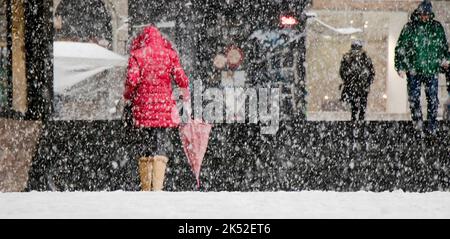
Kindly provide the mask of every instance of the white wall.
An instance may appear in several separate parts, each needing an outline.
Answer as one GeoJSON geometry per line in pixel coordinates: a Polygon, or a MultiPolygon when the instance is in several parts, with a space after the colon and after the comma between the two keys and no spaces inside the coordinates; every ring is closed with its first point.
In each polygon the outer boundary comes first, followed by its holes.
{"type": "Polygon", "coordinates": [[[396,44],[403,26],[407,23],[408,18],[408,14],[405,12],[396,12],[391,14],[390,19],[389,27],[388,48],[388,63],[387,86],[387,113],[394,114],[405,114],[409,113],[408,107],[407,94],[407,85],[406,80],[399,77],[395,69],[395,63],[394,61],[396,44]]]}

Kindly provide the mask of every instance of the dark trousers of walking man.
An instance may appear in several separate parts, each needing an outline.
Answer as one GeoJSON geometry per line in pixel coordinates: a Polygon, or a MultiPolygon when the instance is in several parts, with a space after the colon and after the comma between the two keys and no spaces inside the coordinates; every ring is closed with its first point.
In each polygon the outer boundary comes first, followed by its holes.
{"type": "Polygon", "coordinates": [[[429,126],[428,129],[435,129],[437,124],[438,107],[439,103],[438,92],[438,78],[435,76],[429,76],[415,75],[407,74],[408,80],[408,96],[410,107],[412,120],[415,122],[418,122],[420,128],[423,120],[420,98],[421,100],[421,86],[424,85],[427,102],[427,118],[429,126]]]}

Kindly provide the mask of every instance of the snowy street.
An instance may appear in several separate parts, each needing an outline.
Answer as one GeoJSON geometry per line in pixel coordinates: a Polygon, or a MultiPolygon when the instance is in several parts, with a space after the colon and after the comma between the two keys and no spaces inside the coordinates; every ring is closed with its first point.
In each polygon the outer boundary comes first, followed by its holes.
{"type": "Polygon", "coordinates": [[[423,194],[398,192],[388,193],[373,193],[363,192],[351,193],[319,192],[279,192],[245,193],[221,192],[197,193],[193,192],[179,193],[169,193],[165,192],[155,193],[103,192],[48,193],[0,193],[0,218],[153,218],[186,219],[212,218],[219,219],[228,218],[239,219],[243,218],[249,219],[318,218],[450,218],[450,193],[439,192],[423,194]]]}

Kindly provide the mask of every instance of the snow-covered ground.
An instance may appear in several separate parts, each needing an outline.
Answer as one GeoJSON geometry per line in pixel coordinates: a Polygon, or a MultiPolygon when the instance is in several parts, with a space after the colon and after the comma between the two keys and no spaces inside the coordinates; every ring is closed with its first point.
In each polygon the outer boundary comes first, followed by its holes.
{"type": "Polygon", "coordinates": [[[155,193],[129,192],[109,192],[43,193],[34,192],[30,193],[0,193],[0,218],[180,218],[184,219],[209,218],[323,218],[450,218],[450,193],[441,192],[422,194],[397,192],[391,193],[370,193],[366,192],[348,193],[326,192],[272,192],[250,193],[216,192],[201,193],[195,192],[177,193],[159,192],[155,193]]]}

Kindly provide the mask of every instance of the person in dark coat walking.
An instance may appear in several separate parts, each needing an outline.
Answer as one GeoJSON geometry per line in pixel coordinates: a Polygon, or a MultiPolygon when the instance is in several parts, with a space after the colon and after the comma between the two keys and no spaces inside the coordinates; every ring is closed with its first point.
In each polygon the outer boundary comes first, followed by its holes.
{"type": "Polygon", "coordinates": [[[438,21],[434,20],[435,15],[432,10],[432,5],[430,1],[424,0],[418,7],[411,16],[411,20],[405,25],[400,35],[395,51],[395,67],[399,75],[403,78],[407,77],[408,91],[411,114],[411,117],[417,130],[422,130],[423,124],[423,119],[420,99],[421,93],[421,87],[424,83],[428,106],[428,114],[427,115],[428,121],[427,134],[436,135],[438,107],[439,103],[438,94],[438,79],[437,75],[442,67],[448,67],[447,59],[450,59],[448,53],[448,44],[443,26],[438,21]]]}
{"type": "Polygon", "coordinates": [[[142,151],[143,156],[139,159],[139,169],[142,191],[149,191],[151,190],[158,191],[162,190],[165,174],[166,164],[169,160],[167,156],[172,150],[171,141],[169,135],[169,129],[178,127],[181,121],[173,94],[172,85],[172,80],[176,83],[182,92],[185,110],[191,112],[190,105],[189,80],[181,66],[178,55],[169,41],[164,38],[156,27],[151,26],[144,29],[142,33],[135,38],[131,46],[124,96],[125,100],[131,102],[134,125],[148,135],[152,136],[149,142],[142,142],[142,151]]]}
{"type": "Polygon", "coordinates": [[[342,91],[341,98],[343,102],[349,103],[351,107],[352,121],[364,121],[367,105],[367,100],[371,84],[373,83],[375,76],[375,70],[371,59],[363,49],[363,42],[359,40],[352,41],[351,50],[345,54],[341,62],[340,75],[343,83],[340,87],[342,91]]]}

